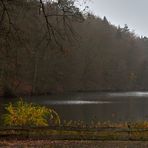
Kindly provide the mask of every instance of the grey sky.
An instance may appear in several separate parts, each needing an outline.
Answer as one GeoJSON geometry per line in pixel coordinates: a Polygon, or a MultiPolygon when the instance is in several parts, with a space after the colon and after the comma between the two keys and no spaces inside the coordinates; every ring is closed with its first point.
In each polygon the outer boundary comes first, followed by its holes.
{"type": "Polygon", "coordinates": [[[109,21],[117,26],[119,25],[123,27],[125,23],[126,24],[127,24],[131,30],[135,30],[135,33],[139,35],[148,36],[148,0],[91,0],[92,2],[87,5],[89,5],[92,12],[101,17],[106,16],[109,21]]]}

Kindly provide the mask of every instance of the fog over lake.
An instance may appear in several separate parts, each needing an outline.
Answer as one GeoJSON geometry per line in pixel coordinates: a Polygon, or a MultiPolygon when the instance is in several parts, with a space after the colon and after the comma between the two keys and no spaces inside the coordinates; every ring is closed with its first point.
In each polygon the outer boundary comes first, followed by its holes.
{"type": "MultiPolygon", "coordinates": [[[[109,93],[111,92],[106,93],[102,92],[103,93],[97,92],[86,92],[84,93],[68,93],[56,95],[41,96],[35,97],[25,97],[24,99],[28,102],[32,102],[36,104],[44,105],[50,107],[51,107],[56,110],[59,114],[62,120],[82,120],[89,123],[93,120],[96,121],[109,121],[113,122],[132,121],[144,121],[148,119],[148,92],[129,92],[109,93]]],[[[6,99],[1,99],[1,104],[5,104],[8,100],[6,99]]],[[[12,101],[16,101],[14,98],[12,101]]]]}

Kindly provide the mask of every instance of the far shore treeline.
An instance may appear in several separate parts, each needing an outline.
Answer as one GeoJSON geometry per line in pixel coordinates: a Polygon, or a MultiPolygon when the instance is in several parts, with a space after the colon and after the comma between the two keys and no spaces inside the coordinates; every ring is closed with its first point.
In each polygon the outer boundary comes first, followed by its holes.
{"type": "Polygon", "coordinates": [[[44,3],[34,0],[30,1],[26,0],[22,0],[6,1],[0,1],[0,95],[25,94],[36,94],[55,93],[73,91],[121,91],[148,90],[148,38],[137,36],[134,32],[130,31],[126,24],[125,27],[115,26],[108,21],[106,17],[102,19],[90,13],[81,12],[74,4],[73,1],[68,0],[64,0],[60,3],[54,2],[44,3]]]}

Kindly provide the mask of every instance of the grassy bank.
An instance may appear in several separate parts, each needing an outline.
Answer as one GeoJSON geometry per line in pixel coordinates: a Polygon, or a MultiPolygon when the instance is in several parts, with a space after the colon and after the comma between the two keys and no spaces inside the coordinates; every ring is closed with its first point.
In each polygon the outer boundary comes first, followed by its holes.
{"type": "Polygon", "coordinates": [[[84,128],[79,128],[61,127],[42,127],[38,128],[6,128],[0,129],[0,140],[10,140],[14,139],[21,140],[25,140],[29,139],[36,140],[79,140],[141,140],[143,141],[148,140],[148,129],[146,128],[94,128],[88,128],[90,129],[84,128]]]}

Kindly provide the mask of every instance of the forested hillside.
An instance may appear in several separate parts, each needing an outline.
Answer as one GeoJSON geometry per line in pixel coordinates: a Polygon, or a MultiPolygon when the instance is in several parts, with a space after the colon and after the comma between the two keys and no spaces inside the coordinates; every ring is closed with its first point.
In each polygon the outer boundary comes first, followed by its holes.
{"type": "Polygon", "coordinates": [[[0,0],[0,95],[19,94],[33,94],[56,93],[71,91],[110,91],[143,90],[148,90],[148,37],[139,37],[129,30],[127,25],[123,28],[112,25],[105,17],[102,19],[89,13],[83,13],[76,7],[72,1],[66,0],[59,1],[62,3],[53,2],[45,3],[34,0],[30,1],[26,0],[13,0],[0,0]]]}

